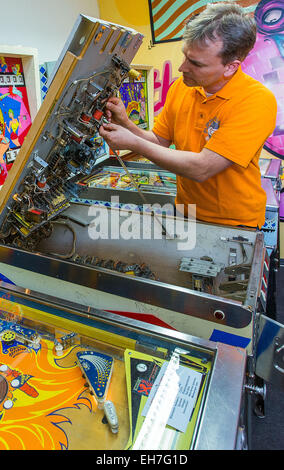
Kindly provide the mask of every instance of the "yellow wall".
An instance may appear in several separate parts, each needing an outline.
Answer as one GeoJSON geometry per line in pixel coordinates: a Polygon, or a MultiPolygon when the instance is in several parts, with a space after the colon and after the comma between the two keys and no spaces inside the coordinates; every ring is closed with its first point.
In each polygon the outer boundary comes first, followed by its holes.
{"type": "Polygon", "coordinates": [[[98,0],[101,19],[133,28],[144,35],[143,43],[134,59],[134,64],[149,65],[154,66],[154,108],[158,110],[161,106],[169,86],[173,79],[179,76],[178,68],[182,60],[182,41],[160,44],[151,47],[152,36],[151,35],[150,18],[148,4],[148,0],[134,0],[130,1],[122,0],[98,0]],[[164,74],[164,66],[167,61],[169,64],[169,81],[166,74],[164,74]],[[162,80],[163,76],[165,80],[162,80]]]}
{"type": "Polygon", "coordinates": [[[151,40],[152,40],[150,24],[150,20],[148,4],[148,0],[134,0],[130,1],[122,0],[98,0],[101,19],[131,27],[138,31],[144,35],[143,43],[135,57],[135,62],[142,64],[155,66],[156,68],[160,69],[164,61],[169,60],[172,62],[173,66],[176,65],[176,72],[182,58],[181,48],[182,46],[182,41],[178,41],[170,43],[156,45],[149,50],[151,40]]]}

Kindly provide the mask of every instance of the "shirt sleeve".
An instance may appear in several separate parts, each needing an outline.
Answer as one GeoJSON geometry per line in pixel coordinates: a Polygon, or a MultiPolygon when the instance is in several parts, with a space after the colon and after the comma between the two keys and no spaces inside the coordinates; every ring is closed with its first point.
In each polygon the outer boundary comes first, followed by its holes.
{"type": "Polygon", "coordinates": [[[277,105],[275,97],[269,90],[266,92],[261,89],[261,93],[258,92],[255,96],[251,96],[241,102],[236,102],[227,107],[220,117],[220,127],[213,134],[205,145],[205,147],[240,165],[245,168],[247,167],[253,158],[262,147],[268,137],[272,134],[276,124],[277,105]]]}

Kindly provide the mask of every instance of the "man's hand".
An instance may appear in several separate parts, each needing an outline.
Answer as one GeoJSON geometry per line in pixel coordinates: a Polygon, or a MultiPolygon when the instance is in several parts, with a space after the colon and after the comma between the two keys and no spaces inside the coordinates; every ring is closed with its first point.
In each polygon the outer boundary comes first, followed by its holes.
{"type": "Polygon", "coordinates": [[[120,98],[114,97],[110,97],[106,104],[106,109],[105,114],[107,119],[111,122],[115,124],[119,125],[123,127],[127,127],[129,120],[123,103],[120,98]]]}
{"type": "Polygon", "coordinates": [[[204,147],[200,153],[188,151],[178,150],[167,148],[159,143],[152,140],[146,140],[134,134],[129,130],[115,124],[111,123],[101,125],[99,130],[100,134],[106,141],[113,150],[131,150],[147,158],[160,167],[176,174],[193,180],[199,182],[204,182],[209,178],[222,171],[234,163],[233,162],[218,154],[204,147]]]}
{"type": "MultiPolygon", "coordinates": [[[[110,97],[107,102],[105,109],[105,115],[108,121],[114,124],[122,127],[130,131],[133,135],[132,137],[136,136],[141,139],[155,143],[164,147],[169,147],[171,142],[156,135],[151,131],[146,130],[142,129],[135,124],[132,120],[128,118],[123,102],[119,98],[115,97],[110,97]]],[[[107,136],[100,131],[101,136],[107,141],[107,136]]],[[[121,149],[121,147],[117,147],[118,141],[114,143],[116,149],[121,149]]],[[[123,149],[134,150],[128,146],[129,147],[123,147],[123,149]]],[[[107,130],[107,127],[104,128],[107,130]]],[[[104,132],[104,129],[101,130],[104,132]]],[[[110,134],[108,137],[110,138],[110,134]]]]}
{"type": "Polygon", "coordinates": [[[117,125],[113,123],[105,123],[100,127],[99,132],[100,134],[107,143],[111,149],[116,150],[133,150],[133,145],[134,147],[137,137],[133,133],[121,126],[117,125]]]}

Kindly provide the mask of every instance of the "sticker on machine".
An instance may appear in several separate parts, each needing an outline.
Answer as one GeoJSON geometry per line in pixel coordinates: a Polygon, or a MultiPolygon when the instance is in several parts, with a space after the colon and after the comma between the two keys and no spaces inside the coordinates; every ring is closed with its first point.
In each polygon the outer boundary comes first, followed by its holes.
{"type": "MultiPolygon", "coordinates": [[[[191,419],[198,399],[202,381],[203,374],[199,372],[180,365],[177,371],[179,378],[179,390],[168,420],[167,425],[168,425],[182,432],[186,431],[187,426],[191,419]]],[[[160,384],[168,364],[166,361],[162,366],[151,390],[147,401],[142,412],[142,416],[146,416],[153,400],[156,392],[160,384]]]]}

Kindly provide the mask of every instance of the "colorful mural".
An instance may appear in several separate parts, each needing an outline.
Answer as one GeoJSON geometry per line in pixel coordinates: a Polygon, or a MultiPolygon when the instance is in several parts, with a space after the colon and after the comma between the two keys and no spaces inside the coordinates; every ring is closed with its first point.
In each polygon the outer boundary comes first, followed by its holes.
{"type": "MultiPolygon", "coordinates": [[[[284,4],[283,0],[263,0],[258,3],[249,1],[236,2],[253,13],[257,24],[257,38],[255,46],[242,65],[242,69],[249,75],[261,82],[271,90],[276,97],[278,105],[277,123],[274,132],[266,141],[264,148],[275,156],[284,159],[284,46],[284,4]]],[[[192,1],[184,2],[180,2],[173,0],[165,2],[158,0],[149,0],[151,4],[150,12],[155,13],[153,17],[158,22],[158,18],[164,19],[166,25],[170,25],[169,21],[175,24],[177,18],[180,25],[179,33],[175,37],[171,35],[163,36],[163,40],[160,40],[162,36],[157,36],[158,28],[153,39],[156,42],[168,42],[168,40],[176,40],[181,39],[183,24],[184,19],[192,14],[195,14],[203,8],[207,2],[196,2],[192,1]],[[177,7],[179,3],[183,4],[179,11],[177,7]],[[175,15],[171,18],[171,12],[175,15]],[[181,15],[181,9],[184,14],[185,15],[181,15]]],[[[170,61],[164,61],[163,68],[161,74],[159,69],[154,69],[154,90],[156,94],[154,104],[154,114],[158,115],[164,105],[167,92],[170,86],[176,78],[172,77],[172,71],[173,67],[170,61]]],[[[152,25],[152,35],[153,33],[153,23],[152,25]]]]}
{"type": "Polygon", "coordinates": [[[4,183],[8,171],[11,167],[24,140],[31,125],[31,119],[23,71],[21,58],[7,57],[0,56],[0,61],[0,167],[1,171],[0,176],[0,186],[4,183]]]}
{"type": "Polygon", "coordinates": [[[154,103],[154,116],[158,115],[165,103],[167,92],[171,85],[177,78],[172,76],[172,63],[168,60],[163,63],[162,77],[160,79],[160,73],[158,69],[154,69],[154,93],[158,93],[158,99],[154,103]]]}
{"type": "Polygon", "coordinates": [[[257,38],[255,46],[242,65],[243,70],[249,75],[257,79],[270,89],[276,97],[278,105],[277,121],[275,130],[272,135],[267,140],[264,148],[275,156],[284,159],[284,45],[284,4],[283,0],[263,0],[259,2],[255,11],[255,17],[257,24],[257,38]]]}
{"type": "MultiPolygon", "coordinates": [[[[153,43],[160,43],[181,40],[185,21],[191,16],[198,14],[209,3],[218,3],[218,0],[201,0],[197,1],[193,0],[149,0],[149,8],[151,24],[152,37],[153,43]]],[[[240,0],[235,2],[251,11],[255,9],[257,2],[248,0],[240,0]]]]}

